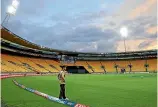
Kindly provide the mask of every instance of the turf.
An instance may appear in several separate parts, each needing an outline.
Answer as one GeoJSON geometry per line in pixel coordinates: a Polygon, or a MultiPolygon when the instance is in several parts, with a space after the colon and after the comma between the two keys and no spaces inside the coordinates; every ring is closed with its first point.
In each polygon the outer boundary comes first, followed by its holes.
{"type": "MultiPolygon", "coordinates": [[[[157,79],[156,74],[112,74],[100,75],[89,74],[85,75],[70,75],[66,77],[66,93],[67,97],[73,101],[88,105],[91,107],[156,107],[157,98],[156,94],[157,88],[157,79]]],[[[9,106],[14,107],[65,107],[65,105],[59,104],[55,102],[52,102],[20,88],[13,84],[12,79],[13,78],[8,78],[10,79],[6,79],[2,80],[2,97],[6,104],[7,103],[9,106]]],[[[40,91],[48,94],[54,96],[58,97],[59,90],[59,86],[58,81],[56,76],[40,76],[36,77],[20,77],[15,79],[20,83],[23,84],[28,87],[39,90],[40,91]]]]}

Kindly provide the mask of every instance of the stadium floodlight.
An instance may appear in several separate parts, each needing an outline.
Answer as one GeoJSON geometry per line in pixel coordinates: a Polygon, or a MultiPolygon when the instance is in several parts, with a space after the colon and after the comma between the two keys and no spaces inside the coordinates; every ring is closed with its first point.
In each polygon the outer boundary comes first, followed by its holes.
{"type": "Polygon", "coordinates": [[[120,30],[120,32],[123,37],[127,37],[128,35],[128,31],[127,27],[122,27],[120,30]]]}
{"type": "Polygon", "coordinates": [[[125,53],[126,51],[126,46],[125,39],[128,35],[128,31],[127,27],[123,27],[120,29],[120,33],[121,35],[124,39],[124,43],[125,53]]]}
{"type": "Polygon", "coordinates": [[[10,15],[15,15],[17,9],[19,4],[19,1],[15,0],[13,0],[11,5],[9,6],[8,7],[7,13],[10,15]]]}
{"type": "Polygon", "coordinates": [[[11,5],[9,6],[8,7],[7,13],[11,15],[15,15],[16,11],[16,9],[11,5]]]}
{"type": "Polygon", "coordinates": [[[13,0],[11,5],[8,6],[7,10],[6,14],[7,13],[2,23],[1,22],[1,26],[2,26],[6,19],[8,21],[11,15],[15,15],[17,9],[19,5],[19,1],[17,0],[13,0]]]}
{"type": "Polygon", "coordinates": [[[15,0],[12,1],[12,6],[17,9],[18,5],[19,5],[19,1],[15,0]]]}

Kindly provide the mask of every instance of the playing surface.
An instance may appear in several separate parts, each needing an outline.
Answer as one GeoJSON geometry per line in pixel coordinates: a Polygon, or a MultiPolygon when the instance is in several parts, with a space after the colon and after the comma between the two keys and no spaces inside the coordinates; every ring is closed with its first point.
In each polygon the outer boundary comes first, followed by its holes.
{"type": "MultiPolygon", "coordinates": [[[[91,107],[156,107],[157,95],[156,90],[157,92],[157,85],[156,81],[157,79],[156,74],[111,74],[103,75],[105,74],[97,75],[91,74],[88,74],[84,75],[70,75],[66,77],[66,94],[69,99],[76,102],[83,104],[88,105],[91,107]]],[[[8,105],[12,107],[65,107],[65,105],[50,101],[27,91],[18,87],[12,82],[12,78],[8,78],[10,79],[6,79],[2,80],[2,97],[4,102],[8,105]]],[[[35,77],[24,77],[16,78],[16,79],[19,83],[23,84],[27,87],[29,87],[50,95],[53,96],[58,97],[59,91],[59,86],[57,78],[57,76],[37,76],[35,77]]]]}

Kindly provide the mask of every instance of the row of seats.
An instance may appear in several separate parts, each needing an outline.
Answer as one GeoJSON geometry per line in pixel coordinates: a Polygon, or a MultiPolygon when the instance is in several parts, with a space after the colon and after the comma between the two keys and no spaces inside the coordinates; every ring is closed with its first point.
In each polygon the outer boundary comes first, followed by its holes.
{"type": "Polygon", "coordinates": [[[117,65],[117,70],[120,71],[121,71],[122,68],[126,68],[125,69],[128,73],[130,70],[129,64],[130,65],[132,65],[131,70],[131,71],[136,72],[142,72],[146,71],[146,67],[145,69],[144,65],[147,64],[149,65],[148,70],[148,71],[152,72],[157,71],[157,59],[149,59],[147,60],[137,60],[121,61],[86,61],[88,62],[82,61],[78,61],[77,60],[76,65],[80,66],[84,66],[87,71],[91,72],[95,71],[93,72],[115,72],[116,70],[115,65],[117,65]],[[87,67],[90,66],[92,67],[87,67]]]}
{"type": "MultiPolygon", "coordinates": [[[[61,70],[60,65],[60,63],[56,61],[50,59],[38,58],[33,58],[21,56],[16,56],[5,54],[1,54],[1,58],[2,58],[1,62],[1,66],[2,72],[57,72],[61,70]]],[[[65,64],[68,66],[84,66],[84,67],[87,71],[91,73],[92,72],[115,72],[116,70],[115,65],[117,65],[117,70],[120,71],[121,71],[122,68],[125,68],[127,72],[130,71],[129,65],[133,65],[132,66],[131,70],[135,72],[141,72],[146,70],[146,67],[145,69],[144,64],[149,64],[148,71],[150,71],[152,72],[157,70],[157,59],[149,59],[147,60],[139,60],[121,61],[78,61],[74,64],[65,64]]]]}
{"type": "Polygon", "coordinates": [[[57,62],[53,60],[48,59],[34,58],[19,56],[14,56],[6,54],[1,54],[1,59],[2,57],[1,63],[1,67],[2,71],[9,72],[58,72],[60,69],[61,71],[61,69],[58,62],[57,62]]]}

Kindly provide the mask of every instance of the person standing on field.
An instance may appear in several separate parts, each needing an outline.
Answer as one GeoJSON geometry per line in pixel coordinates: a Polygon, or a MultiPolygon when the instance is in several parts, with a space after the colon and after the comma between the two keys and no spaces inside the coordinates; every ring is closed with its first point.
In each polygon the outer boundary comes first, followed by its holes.
{"type": "Polygon", "coordinates": [[[59,99],[64,99],[68,100],[68,98],[66,98],[65,91],[65,78],[66,70],[66,66],[61,66],[62,70],[60,71],[58,75],[58,79],[60,84],[60,90],[59,99]]]}

